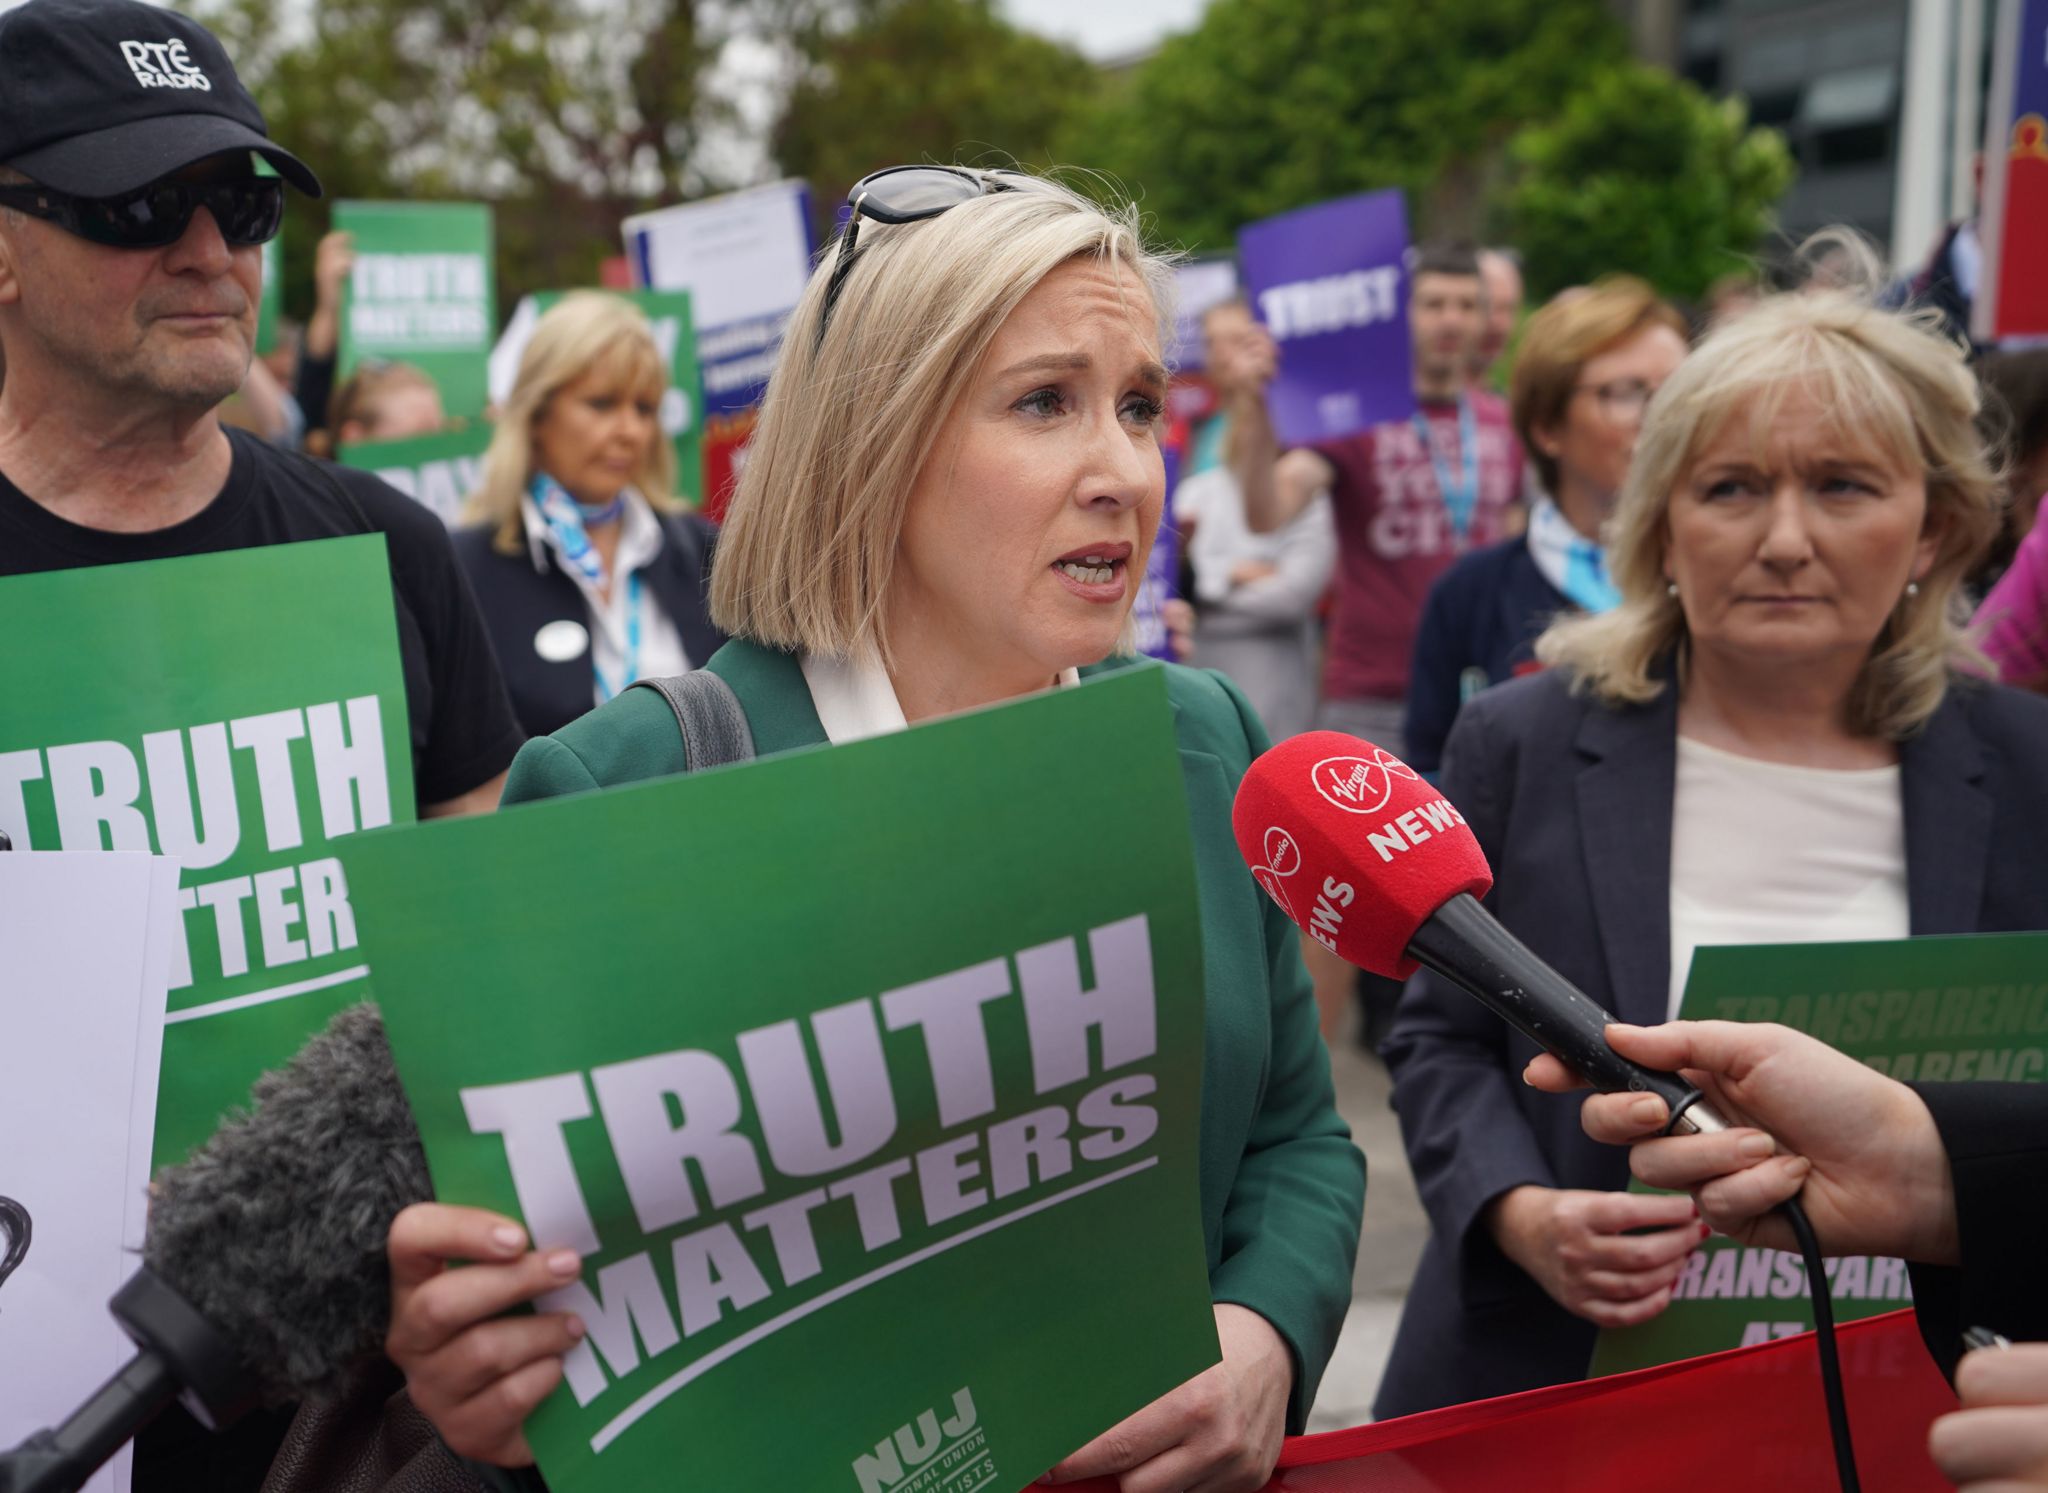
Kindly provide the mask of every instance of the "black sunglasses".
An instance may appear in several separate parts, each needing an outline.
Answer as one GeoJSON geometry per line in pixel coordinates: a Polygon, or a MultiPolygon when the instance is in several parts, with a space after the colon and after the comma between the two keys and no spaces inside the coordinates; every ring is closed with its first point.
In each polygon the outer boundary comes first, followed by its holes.
{"type": "Polygon", "coordinates": [[[816,343],[821,347],[835,304],[854,263],[859,221],[864,216],[885,224],[898,225],[925,220],[981,196],[1014,189],[1031,179],[1014,172],[939,166],[900,166],[877,171],[858,181],[848,193],[849,216],[838,240],[836,260],[819,319],[816,343]]]}
{"type": "Polygon", "coordinates": [[[34,184],[0,186],[0,203],[47,221],[76,236],[98,244],[121,249],[164,248],[179,241],[197,210],[203,206],[209,211],[228,245],[251,246],[274,238],[282,225],[285,187],[280,179],[251,176],[195,182],[162,179],[121,195],[101,198],[74,196],[34,184]]]}

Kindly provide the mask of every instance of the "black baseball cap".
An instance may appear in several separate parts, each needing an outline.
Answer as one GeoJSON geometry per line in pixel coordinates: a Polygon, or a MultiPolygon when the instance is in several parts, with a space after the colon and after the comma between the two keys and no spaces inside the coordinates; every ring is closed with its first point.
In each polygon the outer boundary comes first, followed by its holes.
{"type": "Polygon", "coordinates": [[[309,196],[321,196],[320,182],[301,160],[269,141],[264,118],[216,38],[188,16],[138,0],[30,0],[0,15],[0,163],[54,190],[82,197],[112,197],[131,191],[207,157],[237,151],[257,152],[290,184],[309,196]]]}

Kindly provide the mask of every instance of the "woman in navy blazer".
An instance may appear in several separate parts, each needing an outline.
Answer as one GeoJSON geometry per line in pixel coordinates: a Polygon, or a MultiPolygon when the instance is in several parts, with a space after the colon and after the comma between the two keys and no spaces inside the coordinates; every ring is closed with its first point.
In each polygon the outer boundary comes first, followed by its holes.
{"type": "Polygon", "coordinates": [[[540,316],[526,344],[462,528],[453,535],[454,549],[476,595],[521,725],[530,737],[551,733],[613,697],[637,679],[675,674],[704,663],[727,639],[709,616],[706,592],[717,528],[678,499],[674,450],[660,423],[670,397],[667,364],[652,326],[637,307],[615,294],[578,290],[540,316]]]}
{"type": "MultiPolygon", "coordinates": [[[[1651,405],[1609,542],[1620,607],[1555,625],[1538,649],[1551,671],[1485,691],[1465,707],[1447,744],[1440,785],[1469,819],[1496,873],[1492,911],[1530,947],[1625,1022],[1666,1020],[1693,944],[2033,929],[2048,925],[2048,702],[1971,677],[1973,649],[1951,619],[1956,588],[1997,528],[1993,477],[1973,429],[1978,391],[1958,352],[1910,320],[1837,295],[1773,301],[1714,335],[1669,380],[1651,405]]],[[[1446,982],[1424,973],[1406,991],[1385,1049],[1408,1154],[1433,1225],[1374,1410],[1382,1418],[1582,1377],[1599,1326],[1638,1323],[1660,1312],[1702,1231],[1687,1199],[1625,1195],[1628,1158],[1581,1133],[1577,1100],[1530,1090],[1519,1075],[1536,1049],[1446,982]]]]}

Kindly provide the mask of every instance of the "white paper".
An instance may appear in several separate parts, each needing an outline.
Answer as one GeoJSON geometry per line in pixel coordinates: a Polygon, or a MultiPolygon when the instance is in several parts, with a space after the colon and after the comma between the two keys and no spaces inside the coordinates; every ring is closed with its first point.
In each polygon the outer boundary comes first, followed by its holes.
{"type": "Polygon", "coordinates": [[[799,301],[811,270],[809,235],[804,219],[806,189],[801,181],[784,181],[630,217],[622,225],[629,256],[645,264],[651,288],[688,291],[692,298],[692,320],[699,334],[756,318],[782,316],[799,301]]]}
{"type": "MultiPolygon", "coordinates": [[[[33,1221],[28,1252],[0,1287],[0,1448],[11,1447],[38,1429],[56,1426],[125,1362],[134,1349],[106,1311],[106,1301],[136,1267],[146,1216],[146,1190],[177,895],[177,864],[142,854],[0,853],[0,1193],[21,1203],[33,1221]]],[[[126,1446],[87,1486],[94,1493],[127,1493],[131,1454],[126,1446]]]]}

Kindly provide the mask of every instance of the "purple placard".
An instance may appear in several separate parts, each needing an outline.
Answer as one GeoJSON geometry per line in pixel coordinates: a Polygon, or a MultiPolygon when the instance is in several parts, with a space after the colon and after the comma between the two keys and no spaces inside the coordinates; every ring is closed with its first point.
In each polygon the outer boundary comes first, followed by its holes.
{"type": "Polygon", "coordinates": [[[1296,445],[1337,438],[1388,421],[1408,418],[1414,411],[1404,258],[1409,240],[1402,192],[1391,190],[1338,199],[1248,225],[1239,235],[1240,262],[1248,300],[1281,347],[1280,370],[1269,390],[1269,407],[1282,443],[1296,445]]]}
{"type": "Polygon", "coordinates": [[[1179,536],[1174,526],[1173,496],[1180,465],[1180,452],[1169,445],[1161,450],[1165,471],[1165,497],[1159,529],[1133,604],[1132,613],[1136,645],[1141,653],[1168,661],[1176,661],[1164,619],[1164,604],[1176,596],[1179,567],[1179,536]]]}

